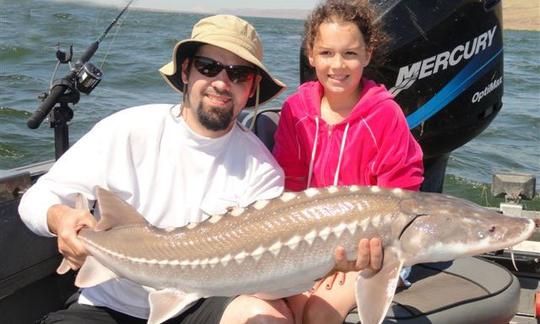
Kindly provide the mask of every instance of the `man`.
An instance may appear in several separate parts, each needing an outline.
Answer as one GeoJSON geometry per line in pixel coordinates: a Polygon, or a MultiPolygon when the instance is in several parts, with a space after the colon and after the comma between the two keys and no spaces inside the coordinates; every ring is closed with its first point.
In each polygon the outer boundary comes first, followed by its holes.
{"type": "MultiPolygon", "coordinates": [[[[81,193],[90,201],[95,200],[95,188],[99,186],[116,193],[130,204],[152,224],[159,227],[177,227],[204,220],[205,214],[224,213],[228,207],[248,205],[254,201],[276,197],[283,191],[283,173],[271,155],[252,133],[238,125],[235,120],[244,107],[257,106],[277,96],[285,87],[283,83],[272,77],[262,62],[262,48],[259,37],[253,27],[245,21],[233,16],[219,15],[203,19],[194,26],[191,39],[179,42],[174,48],[172,61],[159,70],[166,80],[174,89],[183,93],[182,105],[147,105],[123,110],[102,120],[65,153],[49,171],[22,198],[19,211],[23,220],[32,231],[43,236],[57,236],[59,250],[73,269],[79,269],[87,254],[77,237],[77,233],[83,226],[94,227],[97,221],[89,212],[73,208],[76,194],[81,193]]],[[[68,302],[68,308],[48,315],[43,319],[42,323],[144,323],[149,313],[148,292],[141,287],[125,279],[108,281],[95,287],[86,288],[68,302]]],[[[292,322],[292,314],[284,300],[264,301],[248,295],[234,298],[213,297],[197,301],[168,322],[173,323],[241,323],[260,319],[288,323],[292,322]]],[[[337,261],[347,265],[347,261],[343,257],[337,261]]]]}

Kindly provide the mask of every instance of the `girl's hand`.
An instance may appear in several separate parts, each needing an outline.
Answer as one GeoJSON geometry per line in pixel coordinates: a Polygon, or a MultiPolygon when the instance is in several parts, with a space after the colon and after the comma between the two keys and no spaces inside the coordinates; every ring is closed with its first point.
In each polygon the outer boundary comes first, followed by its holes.
{"type": "Polygon", "coordinates": [[[346,277],[346,273],[344,272],[340,272],[338,271],[316,282],[312,290],[315,291],[322,287],[328,290],[331,290],[336,282],[337,279],[337,285],[343,285],[345,282],[346,277]]]}
{"type": "Polygon", "coordinates": [[[359,271],[369,269],[376,271],[380,270],[382,266],[383,256],[382,243],[380,238],[374,238],[370,239],[361,239],[358,245],[356,260],[350,261],[347,258],[346,253],[344,248],[340,246],[335,249],[335,258],[336,264],[334,271],[348,272],[351,271],[359,271]]]}

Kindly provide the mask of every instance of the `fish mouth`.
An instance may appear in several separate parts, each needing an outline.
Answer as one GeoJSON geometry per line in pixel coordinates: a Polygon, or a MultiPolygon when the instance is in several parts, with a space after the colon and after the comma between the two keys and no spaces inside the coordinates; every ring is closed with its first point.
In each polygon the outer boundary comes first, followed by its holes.
{"type": "MultiPolygon", "coordinates": [[[[537,227],[535,223],[532,219],[521,217],[520,219],[516,218],[515,221],[519,221],[522,223],[514,225],[510,228],[500,237],[492,237],[489,241],[489,248],[481,248],[476,254],[486,253],[488,252],[510,248],[528,239],[533,233],[537,227]],[[517,235],[513,235],[513,233],[517,233],[517,235]]],[[[487,232],[495,231],[495,225],[487,232]]]]}
{"type": "Polygon", "coordinates": [[[513,241],[511,245],[514,245],[526,240],[527,239],[532,235],[537,227],[537,225],[535,221],[531,219],[522,217],[524,218],[520,219],[527,223],[523,225],[525,226],[524,227],[520,235],[514,240],[513,241]]]}

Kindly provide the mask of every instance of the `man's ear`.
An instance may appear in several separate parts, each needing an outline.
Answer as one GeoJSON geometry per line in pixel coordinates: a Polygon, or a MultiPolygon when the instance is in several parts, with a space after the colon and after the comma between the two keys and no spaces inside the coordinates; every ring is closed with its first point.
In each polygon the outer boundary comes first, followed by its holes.
{"type": "Polygon", "coordinates": [[[190,71],[189,70],[190,66],[189,61],[190,63],[190,59],[188,58],[184,59],[184,60],[181,65],[181,74],[182,82],[185,84],[187,84],[189,79],[189,75],[190,71]]]}
{"type": "Polygon", "coordinates": [[[257,87],[262,79],[263,78],[259,75],[256,75],[253,83],[251,88],[249,98],[253,97],[255,94],[257,87]]]}

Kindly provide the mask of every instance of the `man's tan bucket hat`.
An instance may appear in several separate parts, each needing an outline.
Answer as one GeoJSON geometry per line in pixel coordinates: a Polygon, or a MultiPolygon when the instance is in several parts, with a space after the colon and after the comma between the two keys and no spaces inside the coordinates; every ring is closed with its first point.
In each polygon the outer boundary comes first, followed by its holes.
{"type": "MultiPolygon", "coordinates": [[[[259,105],[275,97],[287,87],[277,79],[272,77],[262,62],[263,56],[263,51],[261,42],[259,37],[253,26],[244,20],[235,16],[227,15],[216,15],[202,19],[194,25],[192,32],[191,38],[178,42],[173,50],[172,61],[160,68],[159,71],[171,87],[178,91],[182,92],[184,85],[181,76],[181,64],[185,58],[193,55],[195,50],[202,44],[209,44],[229,51],[237,55],[243,59],[251,63],[257,67],[262,78],[260,84],[259,105]]],[[[256,106],[257,102],[257,96],[252,96],[247,102],[246,107],[256,106]]]]}

